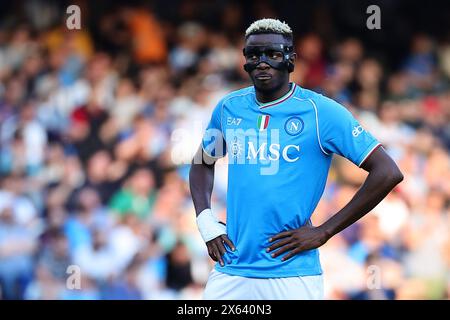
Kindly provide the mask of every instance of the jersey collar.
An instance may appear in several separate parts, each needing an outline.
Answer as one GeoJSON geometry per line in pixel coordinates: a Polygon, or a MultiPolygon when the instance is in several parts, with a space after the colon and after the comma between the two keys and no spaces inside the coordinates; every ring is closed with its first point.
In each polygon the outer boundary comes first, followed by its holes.
{"type": "Polygon", "coordinates": [[[255,99],[259,107],[259,109],[263,109],[265,108],[274,106],[279,104],[287,100],[291,97],[292,97],[297,86],[294,82],[291,82],[291,88],[286,94],[279,98],[273,101],[268,102],[264,103],[258,101],[255,94],[255,99]]]}

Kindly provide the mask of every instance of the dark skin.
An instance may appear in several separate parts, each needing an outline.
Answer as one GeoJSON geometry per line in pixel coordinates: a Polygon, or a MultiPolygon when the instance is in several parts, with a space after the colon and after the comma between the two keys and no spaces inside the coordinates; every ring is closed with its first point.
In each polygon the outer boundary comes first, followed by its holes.
{"type": "MultiPolygon", "coordinates": [[[[278,70],[273,68],[265,62],[261,62],[249,75],[252,82],[256,89],[256,96],[258,100],[263,103],[273,101],[283,96],[290,90],[289,81],[289,72],[286,70],[278,70]],[[260,80],[259,75],[267,75],[271,78],[269,79],[260,80]]],[[[292,45],[292,42],[281,35],[277,34],[255,34],[248,37],[246,41],[246,46],[257,46],[278,43],[286,45],[292,45]]],[[[291,56],[290,62],[295,63],[296,53],[291,56]]]]}
{"type": "MultiPolygon", "coordinates": [[[[398,184],[403,180],[403,175],[395,163],[382,147],[378,147],[362,164],[361,168],[369,173],[366,179],[354,196],[341,210],[320,226],[303,226],[297,229],[282,231],[272,236],[269,240],[271,244],[267,249],[274,258],[280,257],[283,262],[304,251],[318,248],[327,242],[332,237],[357,221],[369,212],[398,184]]],[[[193,160],[189,176],[191,193],[197,215],[205,209],[210,207],[211,194],[213,188],[215,159],[209,157],[200,146],[193,160]]],[[[266,63],[262,63],[249,74],[254,84],[258,101],[263,102],[273,101],[281,97],[289,91],[289,75],[287,71],[275,70],[266,63]],[[262,72],[271,75],[261,80],[257,79],[262,72]]],[[[234,251],[235,247],[227,235],[222,235],[206,243],[210,257],[215,261],[218,261],[223,267],[224,263],[222,256],[226,252],[225,243],[234,251]]],[[[259,45],[273,41],[277,43],[287,43],[282,41],[286,41],[281,35],[267,34],[250,35],[246,42],[247,45],[259,45]]],[[[291,60],[294,64],[295,56],[291,60]]]]}
{"type": "Polygon", "coordinates": [[[403,180],[403,176],[395,163],[385,151],[382,147],[378,147],[364,162],[360,167],[369,173],[363,184],[348,204],[323,224],[317,227],[311,226],[303,226],[297,229],[281,232],[270,238],[269,242],[274,243],[265,251],[272,252],[272,257],[277,257],[283,254],[282,261],[288,260],[298,253],[320,247],[328,241],[331,237],[340,232],[357,221],[374,208],[377,204],[383,200],[394,187],[403,180]]]}
{"type": "MultiPolygon", "coordinates": [[[[204,209],[211,208],[210,203],[214,180],[214,175],[215,159],[208,156],[203,150],[201,145],[193,159],[189,175],[190,189],[197,217],[204,209]]],[[[219,262],[221,266],[225,266],[222,257],[226,251],[224,243],[226,243],[234,252],[235,246],[225,233],[224,234],[216,238],[206,242],[209,256],[215,261],[219,262]]]]}

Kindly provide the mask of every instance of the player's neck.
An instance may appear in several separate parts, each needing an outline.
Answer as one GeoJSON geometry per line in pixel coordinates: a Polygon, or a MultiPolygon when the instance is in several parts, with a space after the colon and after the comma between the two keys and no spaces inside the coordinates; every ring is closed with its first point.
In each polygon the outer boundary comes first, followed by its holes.
{"type": "Polygon", "coordinates": [[[292,83],[288,82],[285,84],[279,89],[272,92],[264,92],[257,90],[256,91],[256,97],[259,103],[265,103],[277,100],[285,95],[290,91],[291,87],[291,84],[292,83]]]}

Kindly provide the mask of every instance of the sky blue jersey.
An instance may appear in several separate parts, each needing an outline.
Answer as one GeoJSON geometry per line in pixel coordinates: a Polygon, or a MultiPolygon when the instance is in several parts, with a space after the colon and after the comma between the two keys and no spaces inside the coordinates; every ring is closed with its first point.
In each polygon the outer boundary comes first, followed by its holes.
{"type": "Polygon", "coordinates": [[[228,246],[224,257],[225,267],[216,264],[215,269],[228,274],[248,277],[267,278],[317,275],[322,273],[317,249],[303,252],[286,261],[280,261],[287,252],[275,258],[265,251],[269,246],[269,238],[280,232],[295,229],[310,223],[310,218],[323,194],[332,157],[336,153],[352,161],[355,165],[360,166],[364,161],[380,144],[370,133],[365,130],[345,107],[324,96],[291,83],[289,92],[279,99],[268,103],[257,102],[254,86],[232,92],[224,97],[215,108],[202,142],[203,149],[209,156],[218,158],[228,155],[227,234],[237,248],[233,253],[228,246]]]}

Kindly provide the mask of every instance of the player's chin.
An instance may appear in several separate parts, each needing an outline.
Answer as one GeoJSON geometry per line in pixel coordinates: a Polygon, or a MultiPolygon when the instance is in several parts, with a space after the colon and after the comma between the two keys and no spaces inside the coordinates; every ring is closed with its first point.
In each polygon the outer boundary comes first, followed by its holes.
{"type": "Polygon", "coordinates": [[[271,91],[275,89],[276,87],[276,82],[273,78],[271,79],[260,79],[254,78],[253,81],[255,88],[261,91],[271,91]]]}

